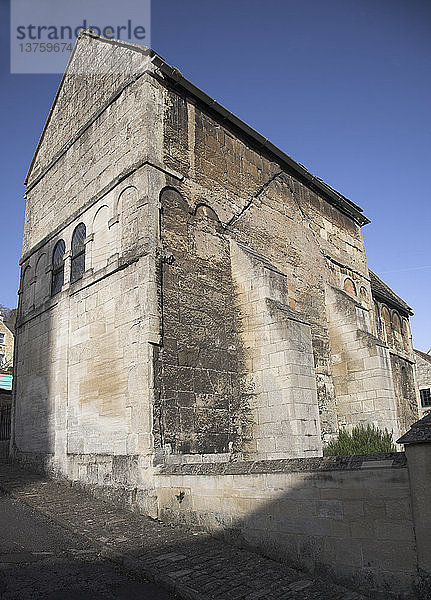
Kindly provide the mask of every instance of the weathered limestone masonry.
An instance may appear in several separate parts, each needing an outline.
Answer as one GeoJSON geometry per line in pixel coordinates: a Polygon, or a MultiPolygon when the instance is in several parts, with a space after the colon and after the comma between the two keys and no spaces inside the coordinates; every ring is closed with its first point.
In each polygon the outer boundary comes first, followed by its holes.
{"type": "Polygon", "coordinates": [[[161,518],[166,521],[205,526],[236,544],[256,548],[265,555],[295,565],[301,569],[326,578],[334,578],[363,592],[373,592],[372,598],[389,598],[391,593],[403,598],[415,597],[412,591],[417,579],[417,561],[408,472],[404,453],[348,457],[333,457],[232,463],[224,464],[166,465],[160,467],[157,482],[161,518]]]}
{"type": "Polygon", "coordinates": [[[348,303],[342,291],[334,287],[328,295],[328,306],[331,313],[330,327],[334,366],[333,370],[338,410],[338,420],[340,425],[356,424],[367,419],[374,422],[381,429],[386,428],[395,432],[404,432],[418,416],[419,401],[414,370],[415,361],[409,324],[409,316],[413,314],[411,308],[371,271],[369,271],[374,312],[370,310],[367,290],[361,286],[358,295],[356,284],[347,278],[343,288],[350,297],[348,303]]]}
{"type": "MultiPolygon", "coordinates": [[[[322,456],[322,443],[336,435],[340,427],[370,422],[393,431],[397,437],[418,417],[417,392],[408,372],[400,385],[392,373],[398,358],[414,363],[409,335],[404,334],[403,348],[390,352],[389,340],[380,338],[361,229],[368,221],[361,209],[333,190],[191,84],[150,49],[85,33],[81,33],[49,116],[26,180],[27,200],[16,351],[16,384],[11,451],[17,459],[129,502],[153,517],[164,513],[158,469],[182,464],[269,461],[322,456]]],[[[403,315],[400,331],[407,332],[409,311],[403,315]]],[[[214,473],[214,483],[223,473],[214,473]]]]}
{"type": "Polygon", "coordinates": [[[426,353],[415,349],[416,367],[416,376],[421,398],[421,407],[423,415],[431,411],[431,353],[426,353]]]}
{"type": "Polygon", "coordinates": [[[417,417],[420,404],[414,366],[417,360],[417,356],[413,348],[409,322],[409,318],[413,313],[410,307],[400,298],[373,272],[369,270],[371,281],[371,286],[374,303],[374,312],[377,336],[383,344],[385,356],[385,361],[389,361],[392,378],[392,385],[390,389],[395,391],[397,420],[401,431],[407,430],[409,426],[417,417]]]}
{"type": "Polygon", "coordinates": [[[0,367],[8,367],[12,366],[13,362],[14,346],[14,335],[9,329],[4,322],[2,314],[0,316],[0,367]]]}

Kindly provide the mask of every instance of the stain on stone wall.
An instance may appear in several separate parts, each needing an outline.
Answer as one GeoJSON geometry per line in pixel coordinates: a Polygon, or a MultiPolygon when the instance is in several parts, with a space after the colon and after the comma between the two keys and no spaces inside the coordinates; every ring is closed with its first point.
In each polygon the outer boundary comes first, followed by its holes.
{"type": "Polygon", "coordinates": [[[244,430],[248,412],[243,400],[242,388],[243,352],[237,334],[237,316],[234,301],[234,290],[230,268],[229,241],[223,236],[217,216],[209,207],[200,206],[193,212],[179,193],[172,189],[167,189],[161,195],[161,237],[163,249],[161,285],[163,341],[159,356],[159,371],[160,399],[155,411],[155,426],[159,431],[160,444],[174,453],[220,453],[239,450],[244,440],[244,430]]]}
{"type": "Polygon", "coordinates": [[[397,411],[397,417],[401,430],[408,430],[412,423],[418,419],[418,411],[417,394],[414,375],[413,366],[410,362],[395,354],[391,354],[391,368],[393,377],[397,411]]]}
{"type": "Polygon", "coordinates": [[[181,172],[187,172],[188,168],[187,155],[188,157],[188,147],[187,124],[188,115],[186,98],[177,93],[167,93],[164,114],[164,138],[163,142],[165,161],[167,166],[181,172]]]}

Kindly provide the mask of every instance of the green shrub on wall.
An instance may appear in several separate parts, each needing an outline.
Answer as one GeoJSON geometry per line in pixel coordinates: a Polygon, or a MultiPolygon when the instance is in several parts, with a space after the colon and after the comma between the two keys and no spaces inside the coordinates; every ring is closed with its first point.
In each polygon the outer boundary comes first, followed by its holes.
{"type": "Polygon", "coordinates": [[[353,428],[351,434],[344,430],[340,431],[338,437],[330,442],[324,447],[323,452],[324,456],[342,456],[360,454],[373,454],[397,451],[392,440],[392,433],[389,433],[385,428],[384,432],[373,425],[366,426],[360,425],[353,428]]]}

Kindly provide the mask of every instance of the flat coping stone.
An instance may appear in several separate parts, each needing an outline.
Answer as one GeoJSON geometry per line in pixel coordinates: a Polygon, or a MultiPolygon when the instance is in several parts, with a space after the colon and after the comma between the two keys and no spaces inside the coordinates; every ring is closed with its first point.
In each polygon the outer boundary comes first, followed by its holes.
{"type": "Polygon", "coordinates": [[[284,473],[315,473],[325,471],[347,471],[380,468],[406,468],[407,463],[404,451],[366,455],[336,456],[250,461],[235,461],[215,463],[203,463],[159,464],[156,469],[155,474],[164,475],[206,475],[210,476],[221,475],[242,475],[284,473]]]}

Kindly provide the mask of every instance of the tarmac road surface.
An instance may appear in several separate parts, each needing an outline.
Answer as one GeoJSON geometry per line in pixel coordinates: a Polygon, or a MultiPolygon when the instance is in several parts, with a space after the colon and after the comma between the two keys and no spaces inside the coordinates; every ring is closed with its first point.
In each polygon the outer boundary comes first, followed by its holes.
{"type": "Polygon", "coordinates": [[[279,563],[249,550],[228,544],[204,531],[182,525],[171,525],[122,508],[107,498],[105,502],[90,495],[81,487],[62,480],[53,480],[25,469],[5,459],[0,459],[0,487],[7,495],[0,496],[0,600],[81,600],[121,599],[134,600],[173,599],[172,593],[183,600],[368,600],[357,590],[349,590],[332,582],[312,577],[286,564],[279,563]]]}
{"type": "Polygon", "coordinates": [[[155,585],[135,578],[102,557],[97,549],[90,546],[87,540],[66,530],[24,503],[7,495],[0,490],[0,600],[105,600],[173,600],[174,596],[155,585]]]}

